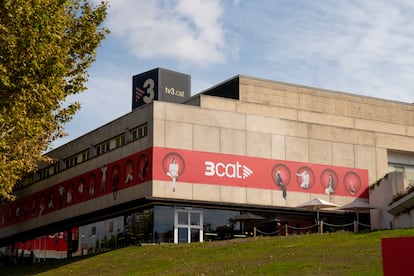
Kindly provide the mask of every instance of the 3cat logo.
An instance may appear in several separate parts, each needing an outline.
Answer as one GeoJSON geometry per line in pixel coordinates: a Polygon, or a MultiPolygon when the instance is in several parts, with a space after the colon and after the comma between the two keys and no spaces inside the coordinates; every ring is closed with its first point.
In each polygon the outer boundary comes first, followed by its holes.
{"type": "Polygon", "coordinates": [[[205,161],[205,176],[211,176],[226,177],[231,178],[244,179],[248,177],[253,174],[253,171],[245,165],[238,162],[225,164],[220,162],[219,163],[215,163],[211,161],[205,161]]]}

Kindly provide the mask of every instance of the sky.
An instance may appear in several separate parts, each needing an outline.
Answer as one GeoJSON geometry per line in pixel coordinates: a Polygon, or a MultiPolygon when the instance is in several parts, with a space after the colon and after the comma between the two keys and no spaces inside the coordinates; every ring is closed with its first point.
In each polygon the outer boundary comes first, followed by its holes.
{"type": "Polygon", "coordinates": [[[132,76],[160,67],[191,75],[191,90],[194,95],[231,78],[240,75],[325,89],[409,103],[414,103],[414,0],[322,0],[316,1],[300,0],[109,0],[108,15],[103,25],[111,32],[97,50],[97,59],[88,70],[87,91],[68,98],[68,102],[79,101],[82,108],[65,127],[66,137],[57,140],[50,145],[55,148],[89,132],[131,111],[132,76]]]}

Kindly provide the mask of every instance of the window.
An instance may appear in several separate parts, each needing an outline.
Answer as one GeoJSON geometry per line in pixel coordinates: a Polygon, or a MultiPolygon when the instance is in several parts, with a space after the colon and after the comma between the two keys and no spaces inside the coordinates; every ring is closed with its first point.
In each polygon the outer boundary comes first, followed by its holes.
{"type": "Polygon", "coordinates": [[[148,127],[147,123],[136,128],[131,130],[132,134],[132,139],[133,141],[141,139],[144,137],[146,137],[148,134],[148,127]]]}
{"type": "Polygon", "coordinates": [[[60,164],[58,161],[57,163],[53,165],[53,174],[55,174],[59,172],[60,170],[60,164]]]}
{"type": "Polygon", "coordinates": [[[110,144],[108,140],[107,142],[105,142],[96,146],[97,154],[98,156],[105,153],[109,151],[110,147],[110,144]]]}
{"type": "Polygon", "coordinates": [[[41,180],[46,178],[49,177],[49,168],[45,168],[47,169],[44,169],[39,172],[40,178],[41,180]]]}
{"type": "Polygon", "coordinates": [[[71,157],[65,160],[66,168],[67,169],[72,167],[76,165],[77,165],[78,161],[78,156],[75,156],[71,157]]]}
{"type": "Polygon", "coordinates": [[[87,150],[81,153],[82,158],[82,162],[89,160],[89,150],[87,150]]]}
{"type": "Polygon", "coordinates": [[[117,148],[122,146],[125,145],[125,134],[123,134],[115,138],[115,147],[117,148]]]}

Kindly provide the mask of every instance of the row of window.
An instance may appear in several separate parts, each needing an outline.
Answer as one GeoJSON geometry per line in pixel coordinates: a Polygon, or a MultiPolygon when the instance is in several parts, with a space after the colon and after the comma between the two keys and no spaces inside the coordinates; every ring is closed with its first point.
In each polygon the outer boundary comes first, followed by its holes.
{"type": "MultiPolygon", "coordinates": [[[[146,123],[135,128],[129,131],[129,133],[124,133],[99,144],[94,147],[95,152],[96,154],[92,156],[99,156],[114,149],[124,146],[126,143],[126,136],[127,134],[131,135],[132,142],[143,138],[148,136],[148,124],[146,123]]],[[[88,160],[92,157],[91,154],[91,149],[87,149],[75,155],[69,157],[64,160],[65,167],[62,169],[68,169],[88,160]]],[[[40,179],[44,179],[48,177],[61,171],[60,162],[53,164],[53,165],[39,171],[38,172],[40,179]]]]}

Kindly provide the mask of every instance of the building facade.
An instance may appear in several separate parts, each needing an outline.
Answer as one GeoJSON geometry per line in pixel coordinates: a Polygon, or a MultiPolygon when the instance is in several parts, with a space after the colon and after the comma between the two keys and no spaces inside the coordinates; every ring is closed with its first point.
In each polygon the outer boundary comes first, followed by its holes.
{"type": "MultiPolygon", "coordinates": [[[[285,225],[292,226],[291,232],[312,232],[315,221],[315,211],[296,207],[314,198],[321,198],[340,206],[359,199],[368,203],[373,190],[368,187],[393,170],[402,173],[406,189],[414,178],[414,105],[243,76],[237,76],[191,97],[189,78],[166,69],[156,69],[134,77],[132,95],[133,111],[48,153],[56,161],[52,165],[40,168],[38,172],[24,181],[16,192],[18,201],[0,206],[0,241],[3,245],[55,232],[83,226],[113,217],[124,216],[124,226],[116,234],[122,246],[138,242],[189,242],[249,234],[253,225],[265,233],[282,233],[285,225]],[[241,219],[243,213],[253,213],[256,217],[241,219]]],[[[388,228],[393,217],[382,216],[388,211],[386,202],[392,195],[381,193],[374,196],[383,206],[360,216],[361,222],[375,229],[388,228]]],[[[353,220],[355,214],[331,209],[319,210],[325,225],[343,225],[353,220]]]]}

